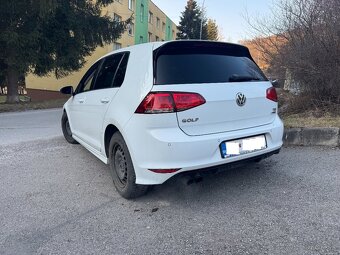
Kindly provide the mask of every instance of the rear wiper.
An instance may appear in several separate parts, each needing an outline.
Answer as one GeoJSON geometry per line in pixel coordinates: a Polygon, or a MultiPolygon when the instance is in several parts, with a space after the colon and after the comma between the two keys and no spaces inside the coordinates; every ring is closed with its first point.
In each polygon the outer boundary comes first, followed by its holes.
{"type": "Polygon", "coordinates": [[[229,82],[238,82],[253,81],[258,81],[261,80],[257,77],[249,76],[245,76],[233,75],[229,78],[229,82]]]}

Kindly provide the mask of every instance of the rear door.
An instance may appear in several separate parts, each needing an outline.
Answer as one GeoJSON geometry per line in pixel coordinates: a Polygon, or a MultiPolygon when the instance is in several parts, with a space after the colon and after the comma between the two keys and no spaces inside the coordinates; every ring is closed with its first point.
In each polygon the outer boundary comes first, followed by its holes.
{"type": "Polygon", "coordinates": [[[200,106],[181,112],[177,112],[178,125],[183,132],[189,135],[201,135],[232,131],[250,128],[268,124],[274,121],[275,115],[273,110],[276,108],[276,102],[271,101],[266,98],[266,91],[271,85],[264,75],[252,59],[247,49],[242,46],[222,43],[202,42],[192,42],[175,42],[164,46],[155,52],[155,85],[152,91],[169,91],[192,92],[202,95],[205,99],[206,103],[200,106]]]}

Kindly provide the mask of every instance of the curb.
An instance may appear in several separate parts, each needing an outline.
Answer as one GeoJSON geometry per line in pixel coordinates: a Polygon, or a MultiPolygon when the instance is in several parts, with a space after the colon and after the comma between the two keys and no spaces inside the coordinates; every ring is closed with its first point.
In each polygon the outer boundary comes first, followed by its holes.
{"type": "Polygon", "coordinates": [[[289,146],[323,146],[336,147],[340,147],[340,128],[290,128],[285,130],[283,139],[284,145],[289,146]]]}

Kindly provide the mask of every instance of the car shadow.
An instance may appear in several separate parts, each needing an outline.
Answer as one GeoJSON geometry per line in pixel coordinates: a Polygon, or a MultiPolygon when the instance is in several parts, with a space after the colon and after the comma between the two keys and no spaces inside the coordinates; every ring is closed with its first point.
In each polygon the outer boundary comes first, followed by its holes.
{"type": "Polygon", "coordinates": [[[156,199],[170,202],[187,201],[209,202],[209,201],[218,199],[231,200],[241,196],[253,196],[257,189],[258,190],[265,189],[271,182],[276,163],[275,159],[269,158],[258,163],[254,162],[248,162],[247,164],[237,167],[229,168],[226,166],[220,167],[216,173],[216,169],[206,169],[201,175],[202,178],[193,178],[188,174],[183,174],[175,176],[162,185],[153,186],[147,195],[137,200],[142,201],[151,201],[156,199]]]}

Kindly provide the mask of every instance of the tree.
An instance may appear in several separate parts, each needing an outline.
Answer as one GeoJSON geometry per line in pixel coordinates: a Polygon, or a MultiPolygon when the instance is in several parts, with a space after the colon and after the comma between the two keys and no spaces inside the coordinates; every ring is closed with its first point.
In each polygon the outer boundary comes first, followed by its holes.
{"type": "Polygon", "coordinates": [[[272,19],[268,20],[264,20],[250,21],[249,23],[259,37],[255,40],[257,49],[261,51],[269,64],[271,70],[281,70],[279,72],[287,74],[299,85],[305,96],[311,99],[310,101],[317,102],[319,106],[327,102],[336,105],[339,109],[340,103],[340,3],[338,0],[282,0],[275,5],[272,19]]]}
{"type": "Polygon", "coordinates": [[[203,12],[199,7],[196,1],[194,0],[188,0],[184,12],[182,12],[182,16],[181,16],[178,28],[179,33],[178,31],[177,35],[178,39],[200,39],[201,29],[201,22],[202,24],[202,37],[203,41],[207,39],[207,23],[206,19],[203,14],[203,12]],[[202,18],[203,20],[203,24],[202,22],[202,18]]]}
{"type": "Polygon", "coordinates": [[[19,77],[25,75],[29,72],[39,76],[43,76],[53,71],[56,77],[59,78],[79,69],[85,64],[85,58],[88,56],[99,46],[110,43],[119,38],[126,26],[126,22],[119,23],[113,20],[113,18],[106,15],[101,15],[102,8],[113,2],[115,0],[99,0],[95,1],[87,0],[37,0],[31,1],[25,0],[9,1],[1,1],[0,10],[0,64],[1,68],[0,71],[5,78],[7,85],[7,103],[14,103],[19,101],[18,92],[19,77]]]}
{"type": "Polygon", "coordinates": [[[217,41],[219,40],[219,30],[218,25],[217,25],[215,20],[209,19],[207,25],[207,38],[208,40],[217,41]]]}

